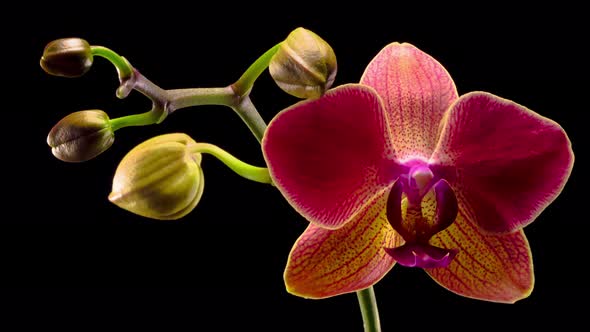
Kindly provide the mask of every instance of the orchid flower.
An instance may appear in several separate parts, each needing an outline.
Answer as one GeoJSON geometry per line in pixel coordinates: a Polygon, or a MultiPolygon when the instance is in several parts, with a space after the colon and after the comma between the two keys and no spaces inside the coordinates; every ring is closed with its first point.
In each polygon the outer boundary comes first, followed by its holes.
{"type": "Polygon", "coordinates": [[[434,59],[410,44],[392,43],[383,49],[367,67],[359,84],[348,84],[330,90],[321,98],[303,101],[280,112],[270,123],[263,140],[263,151],[273,182],[293,207],[311,223],[296,242],[290,254],[284,276],[288,292],[307,298],[324,298],[365,289],[377,283],[396,264],[422,268],[440,285],[459,295],[488,301],[512,303],[529,295],[534,285],[533,265],[529,244],[522,229],[533,221],[561,192],[571,172],[574,159],[569,138],[558,124],[516,103],[485,92],[471,92],[459,97],[453,81],[443,66],[434,59]]]}

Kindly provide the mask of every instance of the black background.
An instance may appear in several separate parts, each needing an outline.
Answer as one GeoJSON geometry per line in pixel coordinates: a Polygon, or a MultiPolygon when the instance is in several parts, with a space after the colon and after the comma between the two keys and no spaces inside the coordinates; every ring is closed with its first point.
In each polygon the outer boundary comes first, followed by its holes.
{"type": "MultiPolygon", "coordinates": [[[[412,9],[393,4],[383,7],[363,1],[347,7],[343,4],[323,7],[315,3],[283,2],[269,6],[236,6],[224,3],[179,5],[171,2],[126,6],[103,3],[79,3],[72,6],[49,4],[14,10],[15,23],[4,22],[5,42],[3,61],[5,90],[3,116],[3,212],[0,223],[0,305],[0,330],[15,321],[23,331],[33,324],[52,329],[139,331],[151,326],[163,331],[238,330],[275,331],[361,331],[362,323],[354,294],[317,301],[297,298],[285,292],[281,276],[290,248],[307,223],[296,214],[275,189],[241,179],[212,157],[204,157],[203,165],[206,182],[203,199],[192,213],[178,221],[151,221],[131,214],[107,202],[113,174],[119,160],[135,145],[158,134],[184,131],[196,140],[216,144],[248,163],[264,165],[259,145],[235,113],[223,107],[199,107],[179,111],[159,125],[119,130],[113,147],[97,159],[83,164],[66,164],[54,158],[45,142],[48,131],[62,117],[77,110],[99,108],[116,117],[148,110],[150,102],[136,92],[123,101],[113,95],[118,84],[113,66],[98,58],[90,72],[78,79],[55,78],[44,74],[37,63],[46,42],[71,35],[87,39],[91,44],[107,46],[125,57],[147,77],[164,88],[224,86],[234,81],[256,58],[300,25],[314,31],[331,44],[337,55],[339,68],[336,85],[358,81],[367,63],[383,46],[394,41],[410,42],[439,60],[453,76],[460,94],[480,89],[514,100],[563,125],[573,143],[577,163],[563,194],[526,230],[534,256],[536,283],[532,296],[511,306],[465,299],[440,288],[423,271],[396,267],[376,287],[384,331],[433,328],[452,329],[540,327],[550,323],[575,326],[585,318],[580,315],[590,294],[583,269],[587,268],[587,216],[582,193],[587,139],[583,133],[587,108],[587,52],[582,50],[587,40],[580,9],[566,5],[520,9],[510,5],[452,8],[434,8],[422,3],[412,9]]],[[[252,99],[267,122],[279,110],[297,101],[277,88],[266,71],[253,88],[252,99]]]]}

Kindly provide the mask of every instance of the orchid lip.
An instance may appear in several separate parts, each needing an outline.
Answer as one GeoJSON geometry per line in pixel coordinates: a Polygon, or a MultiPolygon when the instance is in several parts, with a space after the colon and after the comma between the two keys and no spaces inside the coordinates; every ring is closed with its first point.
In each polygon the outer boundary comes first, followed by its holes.
{"type": "Polygon", "coordinates": [[[440,179],[433,184],[429,184],[429,190],[434,190],[434,199],[436,202],[436,214],[430,217],[435,219],[431,222],[428,222],[422,211],[422,201],[425,195],[417,195],[415,188],[410,187],[407,183],[407,175],[402,175],[396,181],[392,187],[387,201],[386,212],[387,218],[392,227],[403,237],[406,242],[413,242],[418,241],[427,243],[430,238],[435,234],[440,232],[450,226],[456,218],[458,211],[458,205],[456,197],[452,188],[445,179],[440,179]],[[407,200],[405,208],[405,213],[402,212],[404,193],[407,200]]]}
{"type": "Polygon", "coordinates": [[[406,242],[403,246],[394,248],[383,248],[386,252],[403,266],[427,268],[446,267],[453,259],[458,251],[454,249],[446,249],[435,247],[429,244],[431,237],[447,228],[455,221],[458,211],[457,201],[453,190],[446,180],[440,179],[435,182],[433,173],[428,167],[420,165],[411,168],[408,175],[401,175],[392,186],[387,200],[386,215],[391,226],[406,242]],[[424,214],[422,204],[424,199],[428,205],[434,200],[436,204],[436,211],[434,215],[424,214]],[[430,191],[428,195],[419,192],[426,189],[430,191]],[[404,196],[408,201],[403,202],[404,196]]]}
{"type": "Polygon", "coordinates": [[[446,249],[433,246],[428,244],[416,243],[410,243],[394,248],[384,248],[385,251],[400,264],[407,267],[432,268],[447,267],[456,255],[458,251],[453,249],[446,249]]]}

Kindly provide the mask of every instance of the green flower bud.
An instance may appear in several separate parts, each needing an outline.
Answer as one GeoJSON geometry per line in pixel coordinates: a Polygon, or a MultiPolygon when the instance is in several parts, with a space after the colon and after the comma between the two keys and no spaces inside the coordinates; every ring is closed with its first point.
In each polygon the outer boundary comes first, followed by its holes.
{"type": "Polygon", "coordinates": [[[303,28],[297,28],[289,34],[285,41],[282,42],[279,49],[271,61],[269,69],[271,75],[279,87],[286,92],[296,97],[305,99],[310,98],[317,98],[324,94],[326,90],[330,88],[334,81],[337,70],[337,65],[335,53],[327,42],[314,33],[303,28]]]}
{"type": "Polygon", "coordinates": [[[109,148],[114,143],[114,133],[111,127],[109,118],[107,114],[100,110],[86,110],[73,113],[68,115],[58,122],[51,130],[47,138],[48,145],[52,148],[52,152],[54,156],[63,161],[70,162],[81,162],[89,160],[95,157],[109,148]]]}
{"type": "Polygon", "coordinates": [[[148,140],[135,147],[123,158],[116,171],[109,200],[118,206],[136,214],[154,219],[167,220],[179,219],[192,211],[199,201],[202,195],[204,187],[204,176],[200,166],[201,160],[201,153],[191,153],[190,148],[197,143],[185,134],[178,133],[158,136],[148,140]]]}
{"type": "Polygon", "coordinates": [[[65,38],[52,41],[45,48],[41,59],[40,64],[44,71],[51,75],[67,77],[78,77],[87,72],[92,65],[93,61],[93,56],[91,48],[86,40],[78,38],[65,38]]]}

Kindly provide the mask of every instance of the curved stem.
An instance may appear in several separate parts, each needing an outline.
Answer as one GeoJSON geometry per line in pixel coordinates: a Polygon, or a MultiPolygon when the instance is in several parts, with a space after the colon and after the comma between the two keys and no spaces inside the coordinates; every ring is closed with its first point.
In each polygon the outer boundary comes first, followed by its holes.
{"type": "Polygon", "coordinates": [[[280,47],[281,43],[279,43],[267,51],[254,62],[232,86],[235,92],[238,96],[242,97],[248,94],[252,87],[255,81],[261,74],[269,65],[274,55],[280,47]]]}
{"type": "Polygon", "coordinates": [[[131,76],[133,72],[131,65],[127,61],[126,59],[110,49],[102,46],[91,46],[91,51],[93,55],[102,57],[110,61],[116,68],[119,74],[119,78],[121,79],[127,78],[131,76]]]}
{"type": "Polygon", "coordinates": [[[221,88],[198,88],[165,90],[153,83],[132,67],[127,60],[108,48],[100,46],[92,46],[92,54],[104,57],[114,64],[118,71],[121,84],[117,91],[117,97],[125,98],[131,90],[137,90],[152,100],[153,104],[152,110],[145,113],[132,115],[111,120],[111,124],[114,130],[130,126],[139,126],[160,123],[171,113],[179,109],[193,106],[206,105],[223,105],[232,108],[243,120],[260,143],[266,129],[266,124],[249,98],[249,94],[255,81],[259,76],[269,65],[272,58],[281,45],[280,43],[267,51],[254,62],[234,84],[221,88]]]}
{"type": "Polygon", "coordinates": [[[261,141],[267,126],[252,102],[248,95],[241,98],[237,96],[232,86],[223,88],[199,88],[187,89],[167,90],[169,101],[167,108],[168,115],[169,114],[179,109],[193,106],[208,105],[224,105],[232,108],[246,124],[259,142],[261,141]]]}
{"type": "Polygon", "coordinates": [[[233,89],[229,86],[222,88],[196,88],[184,89],[166,90],[170,99],[168,107],[168,112],[171,113],[178,109],[195,106],[208,105],[222,105],[227,106],[235,104],[237,98],[233,89]]]}
{"type": "Polygon", "coordinates": [[[148,112],[137,114],[111,119],[110,122],[112,130],[115,131],[122,128],[132,126],[141,126],[154,124],[158,121],[160,117],[157,113],[152,111],[148,111],[148,112]]]}
{"type": "Polygon", "coordinates": [[[262,183],[273,184],[267,168],[253,166],[241,161],[222,149],[214,145],[206,143],[197,143],[196,145],[192,145],[190,151],[193,153],[206,153],[214,156],[239,175],[250,180],[262,183]]]}
{"type": "Polygon", "coordinates": [[[376,299],[374,290],[372,286],[370,287],[356,292],[358,299],[362,315],[364,326],[364,332],[381,332],[380,322],[376,299]]]}
{"type": "Polygon", "coordinates": [[[136,70],[134,70],[134,77],[132,82],[132,88],[141,93],[156,103],[164,104],[168,104],[170,98],[168,94],[168,91],[161,88],[157,85],[152,82],[136,70]]]}
{"type": "Polygon", "coordinates": [[[233,107],[234,111],[238,114],[247,125],[253,134],[259,142],[261,142],[265,131],[267,127],[266,123],[262,118],[249,97],[250,96],[245,96],[237,106],[233,107]]]}

